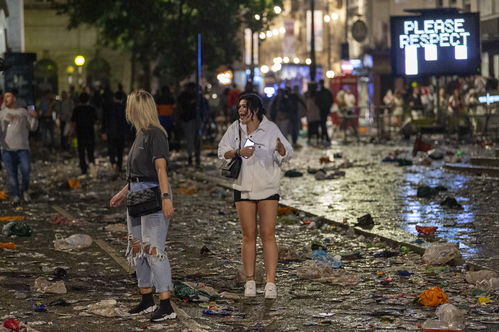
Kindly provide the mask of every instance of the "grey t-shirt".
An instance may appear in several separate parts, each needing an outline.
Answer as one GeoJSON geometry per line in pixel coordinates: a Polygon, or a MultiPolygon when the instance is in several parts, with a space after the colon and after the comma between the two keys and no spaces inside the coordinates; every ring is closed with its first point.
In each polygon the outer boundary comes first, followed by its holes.
{"type": "Polygon", "coordinates": [[[153,179],[157,179],[157,174],[154,163],[156,159],[161,158],[168,160],[169,149],[167,135],[159,128],[155,127],[151,127],[147,129],[139,131],[131,148],[128,156],[127,173],[129,178],[144,178],[144,181],[153,181],[153,179]]]}

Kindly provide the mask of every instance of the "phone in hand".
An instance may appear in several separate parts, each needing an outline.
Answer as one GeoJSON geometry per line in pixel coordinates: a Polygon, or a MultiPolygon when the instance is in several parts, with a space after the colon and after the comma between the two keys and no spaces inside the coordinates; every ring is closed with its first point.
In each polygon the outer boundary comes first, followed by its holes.
{"type": "Polygon", "coordinates": [[[35,110],[35,106],[33,105],[28,105],[27,108],[28,112],[29,110],[30,112],[35,110]]]}
{"type": "MultiPolygon", "coordinates": [[[[243,147],[254,147],[255,145],[255,144],[249,137],[245,142],[243,147]]],[[[248,159],[248,157],[244,157],[243,155],[243,158],[248,159]]]]}
{"type": "Polygon", "coordinates": [[[253,146],[256,144],[249,138],[248,138],[245,143],[243,147],[253,146]]]}

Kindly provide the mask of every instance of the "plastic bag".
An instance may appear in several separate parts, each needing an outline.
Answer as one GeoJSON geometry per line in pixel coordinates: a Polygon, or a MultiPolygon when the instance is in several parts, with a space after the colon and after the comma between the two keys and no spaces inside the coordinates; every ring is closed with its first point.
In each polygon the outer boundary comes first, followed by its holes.
{"type": "Polygon", "coordinates": [[[55,250],[62,251],[66,251],[85,248],[91,246],[92,242],[92,237],[88,235],[84,234],[76,234],[72,235],[67,238],[63,238],[58,234],[56,234],[56,240],[53,241],[55,250]]]}
{"type": "Polygon", "coordinates": [[[435,244],[427,248],[426,249],[424,254],[422,258],[425,263],[431,265],[439,265],[448,263],[453,260],[458,259],[458,260],[462,259],[461,254],[455,245],[451,243],[444,243],[442,244],[435,244]]]}
{"type": "Polygon", "coordinates": [[[439,320],[428,320],[424,322],[422,326],[425,331],[439,330],[458,331],[464,331],[465,325],[465,320],[464,311],[460,310],[452,304],[446,304],[439,306],[436,310],[436,314],[439,320]]]}
{"type": "Polygon", "coordinates": [[[46,278],[42,277],[38,277],[35,281],[33,288],[33,292],[34,291],[42,293],[63,294],[67,293],[67,289],[66,289],[64,281],[49,282],[46,278]]]}

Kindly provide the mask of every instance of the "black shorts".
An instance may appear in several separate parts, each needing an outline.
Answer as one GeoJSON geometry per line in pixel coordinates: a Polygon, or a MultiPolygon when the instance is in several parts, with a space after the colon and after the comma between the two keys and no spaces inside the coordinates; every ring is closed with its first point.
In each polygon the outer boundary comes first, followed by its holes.
{"type": "Polygon", "coordinates": [[[279,194],[275,194],[266,198],[257,200],[247,199],[242,199],[241,196],[241,192],[237,190],[234,190],[234,202],[246,201],[257,202],[267,200],[272,200],[279,201],[280,199],[280,198],[279,194]]]}

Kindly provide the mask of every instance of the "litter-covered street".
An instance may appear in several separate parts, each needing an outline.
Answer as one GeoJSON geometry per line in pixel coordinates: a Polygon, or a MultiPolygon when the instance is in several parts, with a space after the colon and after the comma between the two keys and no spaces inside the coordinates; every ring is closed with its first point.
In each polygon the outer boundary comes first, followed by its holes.
{"type": "Polygon", "coordinates": [[[280,208],[276,232],[279,246],[278,282],[279,295],[276,301],[263,300],[263,263],[259,261],[257,270],[258,294],[255,299],[244,299],[239,247],[241,238],[231,190],[215,185],[219,178],[213,151],[204,150],[204,172],[183,167],[185,161],[175,154],[172,158],[175,216],[169,230],[167,249],[173,272],[178,320],[152,324],[146,316],[130,316],[126,310],[139,299],[134,278],[124,256],[127,240],[123,208],[110,209],[107,201],[123,184],[123,180],[114,180],[105,159],[97,159],[98,171],[97,178],[79,177],[75,160],[39,160],[33,166],[32,202],[14,208],[6,200],[0,201],[3,227],[0,272],[1,301],[0,314],[3,324],[11,319],[32,331],[93,331],[97,329],[112,331],[128,331],[148,329],[183,331],[243,331],[247,330],[332,331],[346,330],[351,331],[419,330],[426,320],[440,320],[435,311],[438,305],[448,303],[440,317],[451,317],[456,327],[464,323],[467,331],[497,331],[499,324],[497,255],[497,207],[491,204],[480,189],[498,183],[490,178],[474,178],[444,171],[437,165],[400,167],[380,161],[395,148],[381,145],[336,145],[328,150],[304,147],[287,167],[304,173],[303,177],[285,178],[281,193],[286,207],[280,208]],[[429,199],[416,198],[417,185],[447,186],[445,195],[429,199]],[[455,196],[466,212],[442,212],[439,203],[446,196],[455,196]],[[326,167],[326,174],[338,174],[330,180],[317,180],[315,169],[326,167]],[[434,234],[417,236],[416,226],[439,227],[434,234]],[[422,256],[411,244],[424,248],[444,244],[433,253],[429,250],[422,256]],[[63,241],[74,234],[87,234],[77,239],[63,241]],[[367,229],[374,234],[359,235],[358,231],[367,229]],[[460,241],[459,248],[444,243],[460,241]],[[369,213],[373,218],[356,219],[369,213]],[[371,151],[362,157],[358,151],[371,151]],[[492,271],[477,272],[483,267],[492,271]],[[399,244],[384,238],[394,238],[399,244]]]}

